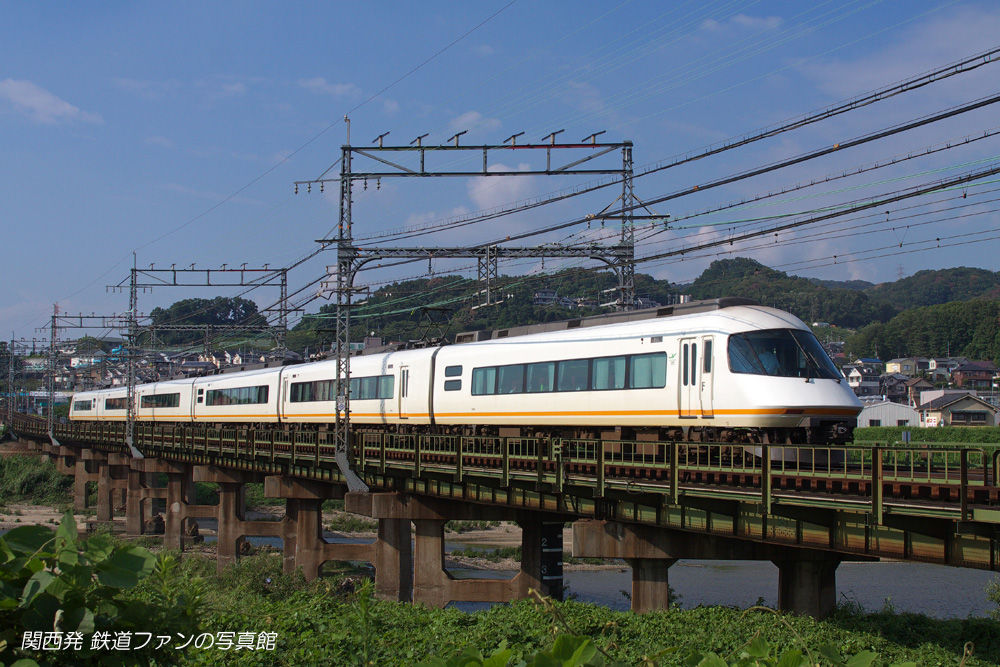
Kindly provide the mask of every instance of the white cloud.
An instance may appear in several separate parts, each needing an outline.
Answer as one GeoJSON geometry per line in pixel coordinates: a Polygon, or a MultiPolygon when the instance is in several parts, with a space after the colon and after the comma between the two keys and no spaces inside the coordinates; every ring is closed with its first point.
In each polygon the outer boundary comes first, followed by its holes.
{"type": "Polygon", "coordinates": [[[484,117],[479,111],[468,111],[454,118],[448,123],[451,130],[457,132],[467,130],[471,131],[482,130],[493,130],[501,127],[501,120],[494,118],[490,118],[484,117]]]}
{"type": "Polygon", "coordinates": [[[707,19],[701,24],[701,28],[708,31],[719,31],[729,28],[736,28],[757,31],[778,29],[783,23],[783,19],[777,16],[757,17],[744,14],[738,14],[726,20],[721,22],[714,19],[707,19]]]}
{"type": "MultiPolygon", "coordinates": [[[[484,176],[470,179],[467,186],[469,196],[479,209],[491,209],[504,204],[528,198],[533,190],[533,177],[524,176],[488,177],[484,176]]],[[[527,171],[531,168],[524,162],[514,168],[498,163],[490,166],[488,170],[492,172],[505,171],[527,171]]]]}
{"type": "Polygon", "coordinates": [[[151,136],[146,138],[145,143],[149,145],[159,146],[165,148],[174,148],[174,143],[166,137],[160,136],[151,136]]]}
{"type": "Polygon", "coordinates": [[[83,111],[30,81],[11,79],[0,80],[0,97],[13,105],[15,109],[34,121],[43,124],[55,124],[73,122],[104,123],[100,115],[83,111]]]}
{"type": "MultiPolygon", "coordinates": [[[[921,23],[906,31],[901,31],[901,37],[875,53],[851,60],[843,59],[803,65],[798,69],[814,80],[823,91],[839,98],[874,89],[963,58],[994,46],[1000,29],[1000,9],[993,7],[981,7],[974,10],[966,9],[921,23]]],[[[988,65],[975,74],[959,76],[942,86],[931,86],[926,89],[933,93],[936,89],[951,90],[950,86],[966,86],[971,95],[984,84],[981,73],[997,65],[988,65]]]]}
{"type": "Polygon", "coordinates": [[[400,109],[400,105],[396,100],[392,99],[385,99],[383,102],[383,110],[388,114],[393,114],[397,113],[400,109]]]}
{"type": "Polygon", "coordinates": [[[482,44],[477,46],[473,48],[474,53],[482,57],[488,57],[494,55],[496,52],[495,48],[490,45],[486,44],[482,44]]]}
{"type": "Polygon", "coordinates": [[[354,97],[361,94],[361,89],[353,83],[333,83],[329,82],[323,77],[316,77],[308,79],[303,79],[298,82],[300,86],[315,93],[330,95],[336,97],[354,97]]]}

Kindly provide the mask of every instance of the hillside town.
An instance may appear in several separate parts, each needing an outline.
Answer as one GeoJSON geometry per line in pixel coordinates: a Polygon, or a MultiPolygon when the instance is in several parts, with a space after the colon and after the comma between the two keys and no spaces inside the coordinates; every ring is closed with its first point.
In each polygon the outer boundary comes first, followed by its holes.
{"type": "Polygon", "coordinates": [[[859,358],[847,363],[843,350],[843,343],[828,343],[823,345],[840,368],[849,385],[865,406],[858,418],[858,426],[902,426],[925,427],[948,426],[995,426],[1000,424],[1000,371],[992,361],[969,359],[965,357],[918,357],[896,358],[885,361],[875,358],[859,358]]]}

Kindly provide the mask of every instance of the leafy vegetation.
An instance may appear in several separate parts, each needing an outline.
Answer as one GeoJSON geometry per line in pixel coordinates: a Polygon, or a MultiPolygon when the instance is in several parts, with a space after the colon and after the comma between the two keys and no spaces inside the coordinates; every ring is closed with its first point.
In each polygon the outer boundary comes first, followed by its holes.
{"type": "Polygon", "coordinates": [[[910,431],[911,442],[970,443],[1000,443],[1000,427],[988,427],[984,426],[972,428],[954,427],[943,427],[927,428],[890,426],[856,428],[854,432],[854,440],[862,442],[890,443],[902,440],[902,431],[910,431]]]}
{"type": "Polygon", "coordinates": [[[85,641],[77,651],[33,651],[21,649],[23,633],[56,631],[86,635],[99,631],[143,631],[152,627],[160,631],[190,627],[178,621],[177,599],[164,597],[146,602],[127,598],[123,593],[154,571],[156,559],[150,552],[139,546],[117,542],[107,534],[97,534],[81,542],[72,514],[67,512],[57,530],[39,526],[18,527],[0,537],[0,665],[16,659],[16,667],[40,664],[80,664],[94,661],[103,664],[134,664],[152,652],[104,653],[98,656],[85,641]]]}
{"type": "Polygon", "coordinates": [[[838,288],[827,288],[808,279],[794,276],[767,267],[752,259],[736,258],[715,261],[689,286],[684,287],[696,300],[724,296],[739,296],[753,299],[765,305],[772,306],[791,312],[805,321],[826,321],[845,327],[854,327],[888,319],[897,311],[887,302],[875,299],[856,289],[838,288]]]}
{"type": "Polygon", "coordinates": [[[943,356],[949,352],[953,356],[961,355],[972,359],[1000,361],[1000,301],[980,299],[970,301],[949,303],[907,310],[884,323],[874,323],[864,327],[846,341],[845,351],[851,356],[872,356],[877,352],[881,359],[912,356],[943,356]]]}
{"type": "Polygon", "coordinates": [[[865,290],[869,295],[892,303],[900,310],[979,298],[997,298],[1000,294],[1000,274],[979,268],[957,267],[957,268],[938,270],[922,270],[910,276],[897,281],[873,286],[865,290]]]}
{"type": "Polygon", "coordinates": [[[209,325],[213,326],[236,325],[253,326],[266,325],[266,317],[258,311],[257,304],[250,300],[237,297],[220,297],[210,299],[190,298],[175,302],[167,308],[154,308],[150,313],[156,339],[162,343],[169,345],[183,344],[203,340],[205,336],[204,332],[192,331],[155,331],[157,325],[181,324],[188,325],[209,325]]]}
{"type": "Polygon", "coordinates": [[[53,653],[25,656],[18,648],[24,628],[53,627],[57,612],[33,618],[34,609],[57,609],[45,596],[63,595],[62,628],[92,628],[193,634],[201,631],[274,632],[279,636],[275,651],[228,651],[188,648],[169,652],[72,652],[73,664],[119,664],[252,665],[288,664],[437,665],[852,665],[964,664],[972,667],[1000,662],[1000,625],[989,619],[940,620],[888,611],[870,614],[842,607],[827,621],[782,615],[756,608],[745,611],[720,607],[665,611],[638,615],[575,602],[521,601],[474,613],[374,600],[371,583],[351,570],[308,583],[300,573],[283,574],[280,554],[266,552],[246,558],[216,575],[214,560],[191,554],[182,559],[167,552],[154,559],[146,550],[101,535],[79,542],[70,516],[57,531],[36,527],[18,528],[0,539],[0,643],[0,662],[23,656],[56,665],[66,657],[53,653]]]}
{"type": "Polygon", "coordinates": [[[0,499],[4,503],[21,503],[47,505],[62,505],[71,501],[72,477],[61,474],[51,462],[44,462],[34,456],[18,455],[0,457],[0,499]]]}

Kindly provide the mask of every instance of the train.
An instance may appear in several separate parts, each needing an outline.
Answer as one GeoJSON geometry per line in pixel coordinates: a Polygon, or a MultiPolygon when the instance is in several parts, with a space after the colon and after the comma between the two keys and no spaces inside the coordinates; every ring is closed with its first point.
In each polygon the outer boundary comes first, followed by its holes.
{"type": "MultiPolygon", "coordinates": [[[[809,328],[794,315],[744,299],[726,298],[524,327],[459,334],[453,344],[390,350],[350,358],[349,410],[352,429],[362,431],[702,442],[757,444],[838,444],[850,441],[862,405],[809,328]]],[[[328,360],[141,384],[136,387],[134,412],[136,421],[287,428],[326,428],[338,418],[338,361],[328,360]]],[[[125,421],[128,397],[125,387],[75,393],[68,413],[71,421],[125,421]]]]}

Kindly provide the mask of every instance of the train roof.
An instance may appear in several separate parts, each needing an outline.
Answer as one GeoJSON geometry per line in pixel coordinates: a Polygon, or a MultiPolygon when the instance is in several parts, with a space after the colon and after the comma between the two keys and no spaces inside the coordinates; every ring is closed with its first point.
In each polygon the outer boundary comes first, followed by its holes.
{"type": "Polygon", "coordinates": [[[709,312],[740,306],[756,306],[760,304],[752,299],[738,297],[724,297],[716,299],[695,301],[686,303],[647,309],[602,314],[567,320],[499,329],[464,332],[456,335],[455,340],[456,344],[499,339],[580,328],[599,326],[709,312]]]}

